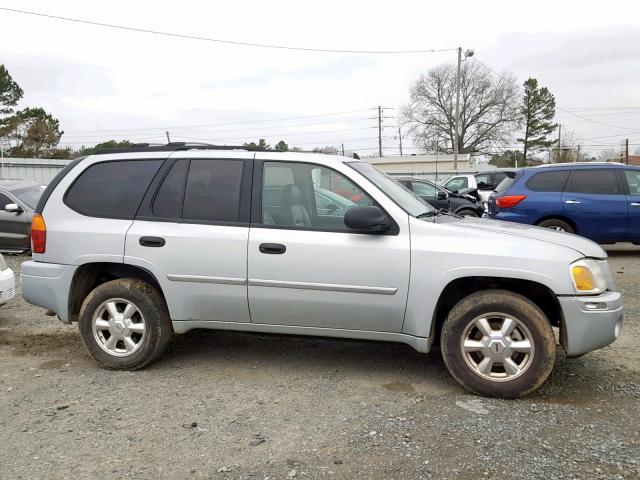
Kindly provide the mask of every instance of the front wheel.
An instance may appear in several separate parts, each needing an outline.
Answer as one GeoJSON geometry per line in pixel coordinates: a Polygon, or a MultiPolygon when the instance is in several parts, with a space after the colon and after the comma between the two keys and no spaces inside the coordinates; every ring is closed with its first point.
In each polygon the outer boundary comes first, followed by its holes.
{"type": "Polygon", "coordinates": [[[89,354],[101,365],[108,368],[130,370],[141,368],[153,361],[164,351],[172,334],[171,322],[164,299],[156,289],[147,283],[136,279],[117,279],[100,285],[91,292],[83,302],[79,317],[79,328],[82,341],[89,354]]]}
{"type": "Polygon", "coordinates": [[[486,290],[471,294],[459,302],[450,312],[443,326],[441,340],[441,349],[444,361],[452,376],[465,388],[480,395],[502,398],[517,398],[532,392],[542,385],[553,369],[556,353],[555,337],[548,319],[536,305],[521,295],[506,290],[486,290]]]}

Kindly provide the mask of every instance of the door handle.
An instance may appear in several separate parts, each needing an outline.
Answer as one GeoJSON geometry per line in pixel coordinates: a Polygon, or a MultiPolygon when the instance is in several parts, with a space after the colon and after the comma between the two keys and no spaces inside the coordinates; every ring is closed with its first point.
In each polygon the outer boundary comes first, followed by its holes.
{"type": "Polygon", "coordinates": [[[572,200],[568,200],[564,202],[567,204],[578,204],[582,203],[580,201],[572,200]]]}
{"type": "Polygon", "coordinates": [[[266,254],[282,254],[286,252],[286,246],[282,244],[272,243],[263,243],[259,245],[259,252],[266,254]]]}
{"type": "Polygon", "coordinates": [[[640,203],[636,202],[633,202],[629,204],[632,206],[635,207],[640,207],[640,203]]]}
{"type": "Polygon", "coordinates": [[[150,247],[161,247],[165,245],[165,239],[161,237],[144,236],[139,239],[139,243],[141,246],[150,247]]]}

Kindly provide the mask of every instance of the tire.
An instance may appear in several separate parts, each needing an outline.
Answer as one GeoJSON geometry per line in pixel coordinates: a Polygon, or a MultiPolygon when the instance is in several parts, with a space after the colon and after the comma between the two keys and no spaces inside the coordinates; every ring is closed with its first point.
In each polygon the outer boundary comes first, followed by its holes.
{"type": "Polygon", "coordinates": [[[79,328],[82,341],[89,354],[100,365],[110,369],[133,370],[142,368],[156,359],[164,352],[173,332],[169,315],[164,299],[156,289],[147,283],[137,279],[125,278],[107,282],[94,289],[86,298],[81,307],[79,317],[79,328]],[[126,310],[127,305],[131,305],[130,310],[126,310]],[[112,313],[115,306],[116,316],[112,313]]]}
{"type": "Polygon", "coordinates": [[[563,231],[569,233],[575,233],[574,229],[571,225],[564,221],[559,219],[549,219],[538,223],[538,226],[553,229],[559,231],[563,231]]]}
{"type": "Polygon", "coordinates": [[[463,209],[455,213],[457,214],[464,217],[472,217],[479,218],[480,216],[479,214],[472,210],[468,209],[463,209]]]}
{"type": "Polygon", "coordinates": [[[446,366],[456,381],[469,391],[480,395],[501,398],[515,398],[524,396],[534,391],[544,383],[553,369],[556,355],[556,346],[554,333],[546,316],[533,302],[518,294],[504,290],[487,290],[470,294],[453,307],[444,323],[441,336],[441,351],[446,366]],[[515,327],[502,344],[498,338],[500,325],[504,327],[509,319],[515,327]],[[479,319],[488,318],[494,341],[482,333],[483,329],[477,326],[487,326],[479,319]],[[504,362],[494,361],[499,355],[509,359],[504,362]],[[489,366],[489,372],[483,371],[483,359],[489,366]],[[526,339],[530,343],[530,352],[526,353],[526,339]],[[520,367],[519,374],[513,371],[514,364],[520,367]],[[463,352],[463,343],[468,347],[468,352],[463,352]],[[508,350],[504,345],[511,345],[508,350]]]}

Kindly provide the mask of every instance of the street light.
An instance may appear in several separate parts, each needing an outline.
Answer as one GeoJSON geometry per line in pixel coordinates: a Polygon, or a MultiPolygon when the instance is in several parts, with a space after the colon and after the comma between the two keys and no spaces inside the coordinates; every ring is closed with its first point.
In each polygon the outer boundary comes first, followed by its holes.
{"type": "MultiPolygon", "coordinates": [[[[458,150],[459,134],[459,111],[460,89],[461,64],[463,59],[462,54],[462,47],[458,47],[457,52],[458,50],[457,72],[456,77],[456,101],[454,125],[454,170],[457,171],[458,150]]],[[[464,53],[464,59],[472,57],[474,54],[474,50],[468,48],[464,53]]]]}

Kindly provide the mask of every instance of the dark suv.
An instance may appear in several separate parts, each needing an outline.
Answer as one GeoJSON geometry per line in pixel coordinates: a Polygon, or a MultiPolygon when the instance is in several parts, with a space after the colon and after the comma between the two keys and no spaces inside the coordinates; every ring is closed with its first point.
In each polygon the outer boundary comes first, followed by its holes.
{"type": "Polygon", "coordinates": [[[574,163],[570,164],[555,164],[523,169],[512,173],[499,185],[489,201],[489,216],[496,219],[541,226],[561,231],[578,234],[600,243],[631,242],[640,243],[640,168],[617,163],[574,163]]]}

